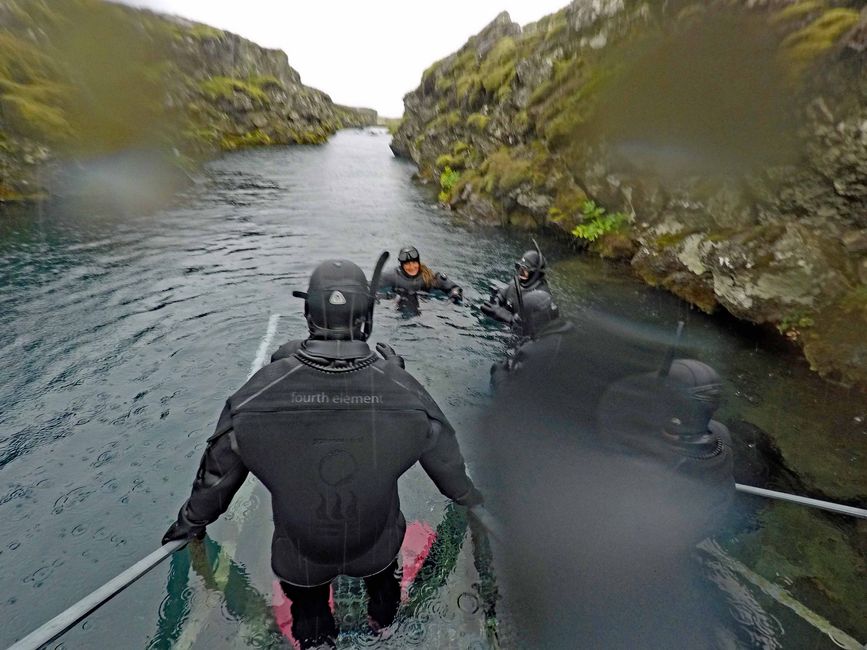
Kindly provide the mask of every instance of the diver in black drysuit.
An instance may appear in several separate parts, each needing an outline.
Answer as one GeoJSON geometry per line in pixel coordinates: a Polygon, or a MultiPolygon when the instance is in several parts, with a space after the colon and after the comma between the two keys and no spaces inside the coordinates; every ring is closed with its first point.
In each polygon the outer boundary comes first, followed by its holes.
{"type": "MultiPolygon", "coordinates": [[[[516,275],[521,293],[525,294],[531,291],[543,291],[551,294],[545,277],[546,261],[538,247],[534,250],[526,251],[521,258],[515,263],[516,275]]],[[[518,289],[515,282],[510,282],[508,286],[494,291],[489,301],[484,302],[481,306],[482,313],[497,320],[511,324],[519,310],[519,304],[518,289]]]]}
{"type": "Polygon", "coordinates": [[[163,540],[202,538],[206,527],[226,511],[232,498],[251,471],[271,492],[275,526],[272,544],[272,567],[292,605],[293,633],[303,648],[333,642],[338,631],[329,607],[329,583],[340,574],[365,578],[370,598],[368,612],[375,630],[392,623],[401,596],[396,558],[407,526],[400,509],[396,480],[419,460],[441,493],[458,503],[472,508],[481,505],[482,497],[467,475],[454,430],[428,393],[403,367],[403,361],[387,344],[377,344],[378,356],[366,344],[372,324],[373,295],[362,271],[350,261],[332,260],[320,264],[311,276],[308,293],[294,292],[304,299],[310,338],[283,345],[274,358],[228,400],[204,454],[191,493],[163,540]]]}
{"type": "Polygon", "coordinates": [[[492,543],[493,560],[501,595],[497,617],[510,623],[515,647],[570,648],[715,648],[718,640],[736,634],[724,594],[706,579],[702,565],[694,556],[695,543],[727,526],[726,514],[734,494],[731,447],[724,427],[712,419],[721,386],[717,375],[701,362],[675,360],[662,378],[659,363],[664,351],[651,338],[635,340],[618,332],[611,319],[588,318],[584,310],[574,322],[574,332],[543,334],[563,323],[544,300],[525,293],[524,319],[529,321],[537,310],[543,324],[506,364],[493,368],[496,391],[489,410],[480,420],[480,438],[493,441],[476,453],[474,477],[485,492],[487,506],[503,531],[492,543]]]}
{"type": "Polygon", "coordinates": [[[378,291],[392,292],[403,298],[413,298],[417,293],[435,290],[441,291],[447,295],[449,299],[456,303],[462,301],[462,288],[441,272],[434,272],[421,262],[418,250],[412,246],[408,246],[401,249],[398,255],[399,266],[383,273],[379,282],[378,291]]]}
{"type": "Polygon", "coordinates": [[[512,327],[519,339],[517,344],[505,361],[493,364],[490,371],[492,388],[496,389],[511,377],[516,376],[524,367],[529,366],[535,371],[542,371],[546,365],[560,362],[559,354],[565,349],[564,338],[573,334],[576,328],[571,322],[559,319],[559,309],[548,292],[541,290],[533,290],[523,294],[520,304],[520,313],[512,320],[512,327]]]}

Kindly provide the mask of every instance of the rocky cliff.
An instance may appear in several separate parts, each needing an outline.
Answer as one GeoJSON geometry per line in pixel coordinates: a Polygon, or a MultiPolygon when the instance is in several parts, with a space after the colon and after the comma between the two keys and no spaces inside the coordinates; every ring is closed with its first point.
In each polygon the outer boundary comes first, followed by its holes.
{"type": "Polygon", "coordinates": [[[690,3],[686,1],[576,0],[559,12],[522,28],[503,13],[458,51],[425,70],[419,87],[404,98],[405,114],[391,144],[394,154],[414,159],[421,178],[439,182],[441,203],[481,221],[525,228],[554,227],[599,254],[626,259],[645,282],[666,288],[708,312],[721,307],[742,319],[773,326],[801,345],[813,367],[830,380],[867,387],[867,118],[867,10],[852,4],[815,0],[690,3]]]}
{"type": "Polygon", "coordinates": [[[165,154],[177,164],[188,165],[221,151],[256,145],[324,142],[338,128],[376,124],[376,111],[335,105],[325,93],[304,85],[282,51],[265,49],[236,35],[200,24],[96,0],[0,0],[0,201],[40,196],[51,191],[51,169],[57,161],[82,160],[133,149],[165,154]]]}

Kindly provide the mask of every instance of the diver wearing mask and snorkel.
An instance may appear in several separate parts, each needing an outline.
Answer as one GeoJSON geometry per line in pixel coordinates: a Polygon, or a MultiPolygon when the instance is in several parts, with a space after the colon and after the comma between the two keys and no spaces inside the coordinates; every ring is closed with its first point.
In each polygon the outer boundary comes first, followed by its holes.
{"type": "Polygon", "coordinates": [[[383,273],[378,287],[379,291],[392,292],[404,298],[414,296],[420,292],[440,291],[446,294],[452,302],[459,303],[462,299],[462,288],[447,277],[444,273],[432,271],[429,267],[421,262],[418,250],[413,246],[406,246],[400,250],[398,256],[399,266],[383,273]]]}
{"type": "Polygon", "coordinates": [[[517,282],[510,282],[507,287],[495,290],[492,294],[490,299],[481,305],[481,311],[486,315],[497,320],[511,324],[520,311],[520,298],[518,291],[523,295],[532,291],[542,291],[550,294],[550,290],[545,276],[547,263],[537,243],[534,238],[535,249],[526,251],[515,264],[517,282]]]}

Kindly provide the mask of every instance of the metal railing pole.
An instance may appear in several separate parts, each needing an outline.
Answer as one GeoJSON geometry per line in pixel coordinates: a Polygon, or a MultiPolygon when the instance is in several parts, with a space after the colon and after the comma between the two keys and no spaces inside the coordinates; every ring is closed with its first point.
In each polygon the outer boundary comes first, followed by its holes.
{"type": "Polygon", "coordinates": [[[745,493],[772,499],[790,502],[821,509],[840,514],[867,519],[867,510],[826,501],[755,487],[736,483],[735,486],[738,491],[745,493]]]}
{"type": "Polygon", "coordinates": [[[129,568],[34,631],[11,646],[8,650],[35,650],[49,643],[64,633],[92,612],[159,564],[174,552],[187,544],[187,540],[176,540],[164,545],[129,568]]]}

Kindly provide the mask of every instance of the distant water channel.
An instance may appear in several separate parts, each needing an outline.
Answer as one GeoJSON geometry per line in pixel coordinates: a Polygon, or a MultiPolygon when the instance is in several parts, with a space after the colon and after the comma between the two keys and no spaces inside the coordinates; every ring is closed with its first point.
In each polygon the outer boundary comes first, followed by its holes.
{"type": "MultiPolygon", "coordinates": [[[[489,442],[475,439],[471,424],[488,402],[488,368],[503,354],[507,334],[483,322],[475,306],[488,295],[491,280],[505,278],[529,237],[466,224],[437,208],[429,190],[412,183],[413,165],[392,158],[385,133],[343,131],[322,147],[278,147],[232,154],[212,163],[172,207],[148,215],[52,206],[4,209],[0,214],[0,625],[0,646],[9,645],[154,549],[187,494],[201,453],[226,397],[244,382],[260,350],[306,334],[301,304],[290,291],[304,288],[311,269],[322,259],[347,256],[369,273],[379,252],[414,243],[431,267],[446,272],[464,287],[465,305],[422,298],[419,314],[407,315],[386,299],[377,307],[374,339],[389,341],[406,359],[408,368],[429,389],[457,428],[472,473],[474,452],[489,442]]],[[[867,469],[867,411],[863,398],[822,383],[785,347],[758,341],[755,330],[695,313],[669,295],[647,288],[600,260],[575,256],[559,242],[541,241],[553,262],[553,287],[569,314],[590,306],[645,331],[672,332],[678,319],[688,320],[686,345],[725,374],[729,395],[722,414],[743,441],[741,456],[754,476],[788,481],[792,487],[858,498],[849,477],[867,469]],[[780,470],[762,431],[801,437],[786,448],[791,458],[827,455],[827,471],[791,477],[780,470]]],[[[261,486],[244,494],[228,519],[209,527],[209,541],[175,555],[50,647],[282,647],[288,644],[279,632],[279,599],[269,567],[270,503],[261,486]]],[[[492,615],[484,596],[495,577],[479,567],[477,543],[461,510],[448,505],[417,467],[401,481],[402,508],[420,538],[428,540],[402,616],[390,639],[367,636],[361,591],[353,580],[341,580],[335,589],[342,647],[492,648],[487,631],[501,623],[500,646],[509,648],[508,611],[492,615]]],[[[865,640],[855,593],[826,594],[775,550],[755,553],[755,539],[777,540],[787,522],[801,522],[800,515],[772,518],[775,506],[755,502],[755,518],[723,546],[835,628],[865,640]]],[[[746,637],[757,647],[837,648],[830,635],[738,574],[720,568],[720,583],[734,579],[749,596],[745,611],[757,618],[746,637]]],[[[847,570],[832,558],[808,557],[825,568],[830,583],[845,585],[860,578],[864,551],[853,522],[810,514],[816,526],[789,530],[791,544],[822,548],[826,528],[861,565],[847,570]]]]}

